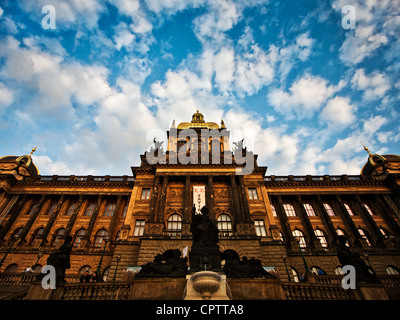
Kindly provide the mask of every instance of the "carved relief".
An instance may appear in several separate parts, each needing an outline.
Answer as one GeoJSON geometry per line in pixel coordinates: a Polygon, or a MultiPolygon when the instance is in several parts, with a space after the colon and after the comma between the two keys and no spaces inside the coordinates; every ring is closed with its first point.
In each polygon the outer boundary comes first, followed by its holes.
{"type": "Polygon", "coordinates": [[[229,198],[228,188],[224,187],[216,187],[218,188],[214,188],[214,197],[217,199],[225,198],[229,198]]]}
{"type": "Polygon", "coordinates": [[[168,194],[168,198],[177,199],[177,198],[180,199],[183,197],[184,189],[182,188],[171,187],[169,190],[168,194]]]}

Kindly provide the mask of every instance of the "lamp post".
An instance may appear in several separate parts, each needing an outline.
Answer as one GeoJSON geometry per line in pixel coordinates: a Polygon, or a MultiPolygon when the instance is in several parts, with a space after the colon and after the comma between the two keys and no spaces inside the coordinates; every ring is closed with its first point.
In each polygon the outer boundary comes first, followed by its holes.
{"type": "Polygon", "coordinates": [[[285,265],[286,271],[288,278],[289,282],[291,282],[291,280],[290,276],[286,262],[287,257],[286,255],[282,255],[282,259],[283,259],[285,265]]]}
{"type": "Polygon", "coordinates": [[[363,253],[364,258],[366,259],[370,268],[374,275],[376,275],[376,273],[370,262],[369,255],[367,253],[363,253]]]}
{"type": "Polygon", "coordinates": [[[295,237],[295,239],[298,243],[301,255],[304,265],[306,273],[307,276],[310,272],[304,256],[303,253],[300,243],[300,237],[295,237]]]}
{"type": "MultiPolygon", "coordinates": [[[[43,253],[42,252],[38,252],[37,257],[37,259],[35,263],[32,267],[32,269],[33,269],[34,269],[36,265],[37,265],[39,260],[43,255],[43,253]]],[[[34,271],[34,270],[31,270],[33,271],[34,271]]]]}
{"type": "Polygon", "coordinates": [[[110,239],[107,237],[106,236],[103,240],[104,242],[104,246],[101,257],[99,263],[97,267],[97,274],[98,276],[100,281],[102,281],[102,278],[100,276],[101,272],[101,268],[102,262],[104,255],[107,244],[108,243],[110,239]]]}
{"type": "Polygon", "coordinates": [[[12,247],[14,244],[20,237],[17,233],[15,236],[14,234],[13,240],[10,246],[7,250],[4,256],[0,262],[0,268],[1,268],[5,260],[12,248],[12,247]]]}
{"type": "Polygon", "coordinates": [[[121,258],[120,254],[119,256],[118,254],[116,257],[117,262],[116,267],[114,274],[113,281],[114,283],[116,280],[116,276],[119,262],[121,258]]]}

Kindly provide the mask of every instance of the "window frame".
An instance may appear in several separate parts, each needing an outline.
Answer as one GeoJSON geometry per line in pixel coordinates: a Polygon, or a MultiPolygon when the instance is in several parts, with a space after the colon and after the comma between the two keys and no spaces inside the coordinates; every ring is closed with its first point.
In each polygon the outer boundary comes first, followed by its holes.
{"type": "Polygon", "coordinates": [[[254,222],[255,227],[256,235],[262,237],[267,237],[267,233],[264,220],[262,219],[255,219],[254,222]]]}
{"type": "Polygon", "coordinates": [[[297,217],[296,212],[293,205],[289,203],[283,203],[283,207],[286,215],[288,217],[297,217]]]}
{"type": "Polygon", "coordinates": [[[219,234],[219,235],[224,236],[232,236],[233,232],[233,223],[232,218],[229,214],[225,213],[221,213],[217,218],[217,226],[219,234]]]}
{"type": "Polygon", "coordinates": [[[134,230],[133,235],[135,237],[139,237],[144,235],[144,231],[145,225],[146,220],[144,219],[136,219],[135,222],[134,230]]]}
{"type": "Polygon", "coordinates": [[[250,200],[257,200],[259,199],[258,196],[257,188],[249,188],[251,187],[247,188],[248,190],[248,195],[250,200]]]}

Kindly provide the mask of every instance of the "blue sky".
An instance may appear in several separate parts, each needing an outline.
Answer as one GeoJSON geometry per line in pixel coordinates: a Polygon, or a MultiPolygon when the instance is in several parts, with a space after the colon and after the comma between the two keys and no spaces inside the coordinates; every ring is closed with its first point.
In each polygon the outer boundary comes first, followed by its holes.
{"type": "Polygon", "coordinates": [[[245,144],[257,154],[259,164],[268,166],[267,174],[283,175],[322,174],[358,174],[368,157],[360,142],[368,146],[372,152],[383,154],[400,154],[399,104],[400,96],[400,62],[398,55],[400,48],[400,0],[356,0],[309,1],[217,0],[202,1],[188,0],[46,0],[22,1],[0,0],[0,156],[28,154],[35,145],[39,144],[33,158],[41,174],[110,175],[130,174],[130,166],[139,164],[139,157],[152,143],[153,137],[169,129],[174,118],[177,123],[190,120],[197,108],[204,114],[206,121],[219,122],[223,119],[235,142],[245,136],[245,144]],[[55,10],[55,29],[43,28],[42,21],[46,14],[41,8],[51,4],[55,10]],[[348,11],[342,12],[342,7],[352,5],[355,11],[355,29],[344,29],[341,24],[348,11]]]}

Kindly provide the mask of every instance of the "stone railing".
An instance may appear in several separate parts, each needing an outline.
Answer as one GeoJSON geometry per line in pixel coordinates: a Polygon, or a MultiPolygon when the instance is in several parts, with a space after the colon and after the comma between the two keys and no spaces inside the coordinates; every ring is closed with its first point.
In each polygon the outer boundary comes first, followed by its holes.
{"type": "Polygon", "coordinates": [[[396,287],[400,288],[400,275],[378,275],[377,277],[384,287],[396,287]]]}
{"type": "MultiPolygon", "coordinates": [[[[36,277],[40,274],[38,273],[19,273],[3,272],[5,273],[0,273],[0,285],[11,285],[28,286],[32,283],[31,282],[36,280],[36,277]]],[[[80,274],[68,274],[67,273],[66,278],[67,283],[75,283],[79,282],[80,274]]]]}
{"type": "Polygon", "coordinates": [[[63,289],[64,289],[61,299],[64,300],[125,300],[129,299],[130,295],[130,283],[125,283],[119,282],[115,283],[111,282],[105,282],[103,283],[94,283],[66,284],[63,289]]]}
{"type": "Polygon", "coordinates": [[[358,298],[354,297],[351,290],[345,290],[339,285],[324,285],[312,283],[282,283],[282,288],[284,292],[285,299],[290,300],[353,300],[358,298]]]}
{"type": "Polygon", "coordinates": [[[0,285],[8,285],[25,286],[29,286],[31,282],[35,280],[38,274],[39,273],[1,273],[0,276],[0,285]]]}

